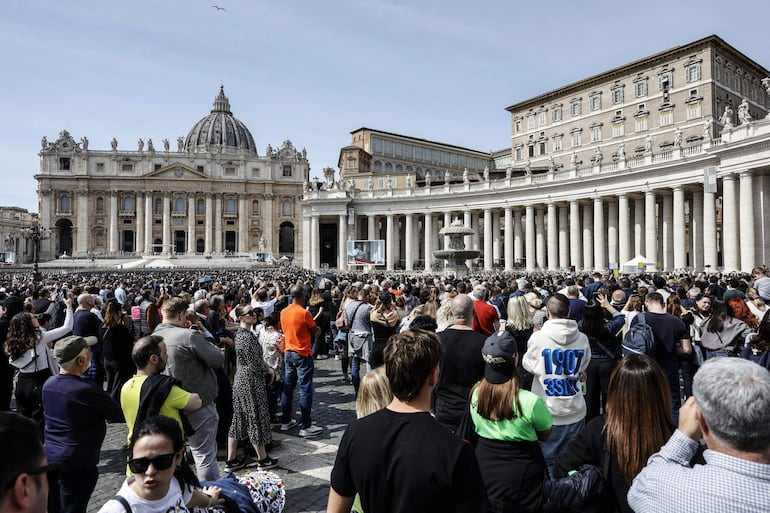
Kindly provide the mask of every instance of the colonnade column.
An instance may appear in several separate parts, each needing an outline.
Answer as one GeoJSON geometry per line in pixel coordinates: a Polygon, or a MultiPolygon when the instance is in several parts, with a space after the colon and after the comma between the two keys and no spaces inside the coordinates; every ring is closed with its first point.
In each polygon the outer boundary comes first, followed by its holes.
{"type": "Polygon", "coordinates": [[[154,214],[153,205],[153,197],[152,193],[146,193],[145,198],[145,214],[144,223],[145,221],[144,237],[145,253],[149,255],[153,254],[155,250],[153,243],[153,218],[154,214]]]}
{"type": "Polygon", "coordinates": [[[594,266],[594,255],[593,226],[593,206],[590,202],[583,205],[583,223],[582,230],[583,236],[582,240],[583,252],[583,269],[592,269],[594,266]]]}
{"type": "MultiPolygon", "coordinates": [[[[685,200],[684,189],[680,186],[673,188],[673,264],[674,268],[679,269],[686,267],[686,250],[685,243],[686,239],[685,214],[685,200]]],[[[694,212],[690,212],[691,226],[694,212]]]]}
{"type": "Polygon", "coordinates": [[[413,214],[407,213],[405,216],[404,226],[405,232],[405,271],[413,271],[414,253],[414,233],[413,214]]]}
{"type": "Polygon", "coordinates": [[[188,224],[187,227],[187,255],[194,255],[196,248],[196,239],[195,235],[196,231],[195,214],[196,216],[195,205],[195,194],[190,193],[188,196],[187,215],[188,224]]]}
{"type": "Polygon", "coordinates": [[[525,233],[526,271],[533,271],[535,268],[535,262],[536,258],[535,251],[535,233],[534,207],[531,205],[527,205],[525,213],[525,220],[526,224],[525,233]]]}
{"type": "Polygon", "coordinates": [[[486,208],[483,210],[484,222],[484,269],[490,272],[493,268],[494,258],[492,227],[492,213],[490,208],[486,208]]]}
{"type": "Polygon", "coordinates": [[[672,268],[674,255],[673,240],[677,235],[673,230],[673,200],[671,195],[664,194],[662,200],[662,212],[661,219],[662,229],[659,237],[662,242],[663,249],[662,254],[663,269],[669,270],[672,268]]]}
{"type": "Polygon", "coordinates": [[[753,176],[750,171],[746,171],[739,174],[740,182],[740,207],[739,211],[740,221],[740,266],[742,271],[749,273],[756,263],[755,250],[755,217],[753,195],[753,176]]]}
{"type": "Polygon", "coordinates": [[[109,232],[109,242],[108,251],[113,253],[118,251],[118,199],[116,191],[111,191],[110,196],[109,232]]]}
{"type": "Polygon", "coordinates": [[[619,210],[616,201],[610,201],[607,203],[608,209],[607,246],[607,251],[605,265],[611,262],[618,264],[622,261],[618,257],[619,210]]]}
{"type": "Polygon", "coordinates": [[[514,237],[513,214],[512,207],[508,206],[504,210],[504,227],[505,231],[504,238],[504,267],[506,271],[513,269],[513,241],[514,237]]]}
{"type": "Polygon", "coordinates": [[[492,255],[492,259],[493,265],[500,261],[501,257],[501,237],[500,214],[497,210],[492,213],[492,242],[493,246],[492,255]]]}
{"type": "Polygon", "coordinates": [[[544,209],[539,205],[535,210],[535,243],[536,267],[542,269],[546,267],[545,244],[545,233],[544,229],[545,219],[545,214],[544,209]]]}
{"type": "Polygon", "coordinates": [[[518,208],[513,211],[513,245],[514,263],[521,261],[524,257],[522,234],[522,210],[518,208]]]}
{"type": "Polygon", "coordinates": [[[392,213],[388,213],[386,216],[386,270],[394,270],[394,265],[395,238],[394,233],[394,218],[392,213]]]}
{"type": "Polygon", "coordinates": [[[578,200],[571,200],[569,204],[570,241],[570,265],[575,267],[577,269],[581,268],[581,243],[580,212],[578,200]]]}
{"type": "MultiPolygon", "coordinates": [[[[463,226],[467,228],[472,228],[472,220],[471,211],[466,208],[463,213],[463,226]]],[[[472,235],[464,235],[464,245],[466,249],[472,249],[472,235]]]]}
{"type": "Polygon", "coordinates": [[[205,246],[204,251],[206,255],[210,255],[213,248],[213,221],[213,200],[211,192],[207,192],[205,195],[205,246]]]}
{"type": "Polygon", "coordinates": [[[549,202],[547,206],[547,221],[546,225],[547,233],[547,268],[552,271],[558,268],[558,245],[559,241],[558,237],[557,214],[557,207],[554,202],[549,202]]]}
{"type": "Polygon", "coordinates": [[[729,174],[723,177],[722,226],[723,226],[722,235],[723,267],[725,271],[734,271],[739,269],[739,232],[741,229],[738,224],[738,220],[735,175],[729,174]]]}
{"type": "Polygon", "coordinates": [[[656,208],[656,199],[654,191],[645,191],[645,218],[645,259],[657,262],[657,231],[656,208]]]}
{"type": "MultiPolygon", "coordinates": [[[[451,216],[451,212],[444,212],[443,217],[444,215],[444,219],[443,226],[444,228],[448,227],[452,221],[451,216]]],[[[443,245],[442,249],[445,250],[449,248],[450,240],[449,235],[443,235],[443,245]]]]}
{"type": "Polygon", "coordinates": [[[646,250],[644,246],[645,242],[645,202],[644,198],[634,198],[634,256],[640,255],[644,255],[646,250]]]}
{"type": "Polygon", "coordinates": [[[619,263],[627,262],[631,257],[630,247],[629,218],[629,205],[627,195],[622,194],[618,196],[618,243],[619,263]]]}
{"type": "Polygon", "coordinates": [[[703,191],[703,246],[704,252],[702,265],[705,270],[715,270],[718,264],[717,231],[716,212],[715,193],[711,192],[703,191]]]}
{"type": "Polygon", "coordinates": [[[311,245],[311,219],[309,215],[305,213],[302,219],[303,236],[302,239],[302,256],[303,267],[308,269],[312,268],[311,245]]]}
{"type": "Polygon", "coordinates": [[[144,201],[143,203],[144,196],[144,192],[137,192],[135,204],[136,214],[136,225],[137,229],[136,234],[136,244],[135,251],[138,257],[145,253],[145,224],[144,217],[145,219],[144,201]]]}
{"type": "Polygon", "coordinates": [[[319,215],[314,213],[315,214],[311,214],[310,239],[310,247],[311,263],[310,268],[313,270],[320,270],[320,248],[319,215]]]}
{"type": "Polygon", "coordinates": [[[376,226],[376,219],[374,214],[368,214],[367,219],[367,240],[374,240],[379,237],[375,234],[376,226]]]}
{"type": "Polygon", "coordinates": [[[594,268],[602,270],[607,268],[607,262],[604,245],[605,245],[605,228],[603,210],[603,202],[601,197],[593,198],[593,232],[594,254],[594,268]]]}
{"type": "Polygon", "coordinates": [[[214,249],[217,254],[221,256],[223,249],[222,224],[222,196],[218,193],[215,197],[214,220],[214,249]]]}
{"type": "Polygon", "coordinates": [[[432,245],[433,233],[433,221],[431,213],[427,212],[424,216],[423,231],[424,229],[424,270],[430,272],[433,266],[433,249],[432,245]]]}
{"type": "Polygon", "coordinates": [[[569,267],[569,253],[570,249],[569,236],[569,216],[568,207],[564,205],[561,205],[557,207],[558,209],[558,234],[559,240],[558,244],[559,258],[559,267],[565,269],[569,267]]]}
{"type": "Polygon", "coordinates": [[[703,267],[704,259],[703,231],[703,218],[704,214],[703,201],[703,196],[699,191],[695,191],[692,196],[690,222],[690,231],[691,253],[690,267],[694,269],[700,269],[703,267]]]}
{"type": "Polygon", "coordinates": [[[347,264],[347,227],[348,221],[346,212],[338,215],[338,267],[339,270],[343,271],[348,269],[347,264]]]}

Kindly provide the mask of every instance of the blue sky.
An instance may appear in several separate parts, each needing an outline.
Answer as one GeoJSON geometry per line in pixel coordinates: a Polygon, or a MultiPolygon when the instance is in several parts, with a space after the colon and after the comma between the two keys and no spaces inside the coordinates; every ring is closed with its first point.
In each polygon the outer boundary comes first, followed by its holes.
{"type": "Polygon", "coordinates": [[[123,149],[135,149],[137,138],[173,141],[209,112],[222,82],[234,114],[250,128],[260,152],[287,139],[308,151],[312,176],[321,176],[324,166],[336,167],[339,148],[350,143],[349,131],[365,126],[482,150],[501,149],[510,144],[510,119],[505,107],[538,94],[643,57],[715,33],[765,67],[770,67],[767,39],[770,2],[755,0],[733,4],[708,0],[697,2],[651,1],[626,4],[603,0],[585,2],[542,0],[538,2],[430,0],[131,0],[4,0],[0,28],[0,45],[3,49],[3,79],[0,84],[4,112],[0,122],[1,204],[37,210],[36,180],[41,137],[53,140],[65,128],[77,139],[87,135],[91,149],[107,149],[113,136],[123,149]]]}

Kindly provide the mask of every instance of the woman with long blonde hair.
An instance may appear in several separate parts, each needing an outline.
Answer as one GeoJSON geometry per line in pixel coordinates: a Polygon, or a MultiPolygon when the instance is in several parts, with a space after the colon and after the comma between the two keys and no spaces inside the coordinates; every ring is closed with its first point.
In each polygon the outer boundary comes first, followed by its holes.
{"type": "Polygon", "coordinates": [[[668,440],[676,428],[671,417],[671,395],[667,379],[659,365],[648,356],[635,354],[623,358],[617,365],[610,379],[605,414],[592,419],[579,434],[557,458],[554,467],[554,474],[557,479],[566,476],[584,464],[594,465],[600,469],[604,467],[605,454],[609,455],[609,464],[601,499],[602,511],[631,513],[626,498],[631,482],[646,464],[650,456],[658,451],[668,440]]]}

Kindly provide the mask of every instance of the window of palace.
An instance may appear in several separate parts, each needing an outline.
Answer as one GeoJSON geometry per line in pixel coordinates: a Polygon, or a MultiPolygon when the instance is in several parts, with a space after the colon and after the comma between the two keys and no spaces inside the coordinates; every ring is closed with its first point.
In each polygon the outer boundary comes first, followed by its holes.
{"type": "Polygon", "coordinates": [[[162,165],[160,164],[154,164],[154,170],[156,171],[161,169],[162,165]]]}
{"type": "Polygon", "coordinates": [[[224,174],[230,176],[232,176],[236,174],[236,167],[232,166],[226,166],[224,169],[224,174]]]}
{"type": "Polygon", "coordinates": [[[598,142],[602,140],[602,136],[601,131],[602,127],[602,123],[595,123],[590,126],[590,138],[591,142],[598,142]]]}
{"type": "Polygon", "coordinates": [[[98,173],[104,173],[105,169],[104,163],[100,162],[97,162],[95,166],[95,171],[98,173]]]}
{"type": "Polygon", "coordinates": [[[71,160],[70,158],[66,158],[62,157],[64,158],[59,158],[59,170],[65,171],[69,171],[71,168],[71,160]]]}
{"type": "Polygon", "coordinates": [[[554,122],[558,122],[562,120],[562,104],[558,103],[560,104],[554,104],[551,109],[552,115],[552,121],[554,122]]]}
{"type": "Polygon", "coordinates": [[[533,129],[535,126],[535,117],[533,113],[531,113],[527,115],[527,129],[533,129]]]}
{"type": "Polygon", "coordinates": [[[197,207],[196,209],[198,214],[204,214],[205,212],[205,203],[203,199],[198,199],[197,202],[197,207]]]}
{"type": "Polygon", "coordinates": [[[580,128],[576,128],[571,130],[571,146],[573,147],[577,147],[581,146],[582,142],[582,129],[580,128]]]}
{"type": "Polygon", "coordinates": [[[228,197],[225,201],[225,213],[232,214],[236,213],[236,201],[233,197],[228,197]]]}
{"type": "Polygon", "coordinates": [[[661,106],[660,111],[660,126],[665,126],[672,125],[674,121],[673,118],[673,108],[670,104],[661,106]]]}
{"type": "Polygon", "coordinates": [[[372,172],[375,173],[382,173],[382,162],[378,160],[375,160],[372,166],[372,172]]]}
{"type": "Polygon", "coordinates": [[[352,156],[351,156],[346,159],[346,169],[355,169],[356,167],[356,158],[352,156]]]}
{"type": "Polygon", "coordinates": [[[198,172],[203,173],[205,172],[205,169],[203,165],[198,165],[196,169],[197,169],[198,172]]]}
{"type": "MultiPolygon", "coordinates": [[[[514,129],[515,133],[520,133],[522,130],[522,120],[519,116],[519,118],[515,118],[514,123],[514,129]]],[[[421,157],[421,148],[420,150],[420,159],[421,157]]]]}
{"type": "Polygon", "coordinates": [[[578,116],[582,114],[582,98],[574,98],[570,100],[570,108],[571,116],[574,117],[578,116]]]}
{"type": "Polygon", "coordinates": [[[659,90],[664,91],[673,88],[674,84],[673,77],[673,68],[664,67],[664,69],[659,72],[658,71],[659,90]]]}
{"type": "Polygon", "coordinates": [[[693,82],[701,80],[701,65],[702,59],[696,59],[695,57],[691,57],[685,64],[685,78],[686,82],[693,82]]]}
{"type": "Polygon", "coordinates": [[[613,104],[622,104],[624,101],[624,84],[620,83],[621,82],[617,82],[611,87],[612,100],[613,104]]]}
{"type": "Polygon", "coordinates": [[[104,212],[104,200],[102,196],[96,198],[96,213],[99,214],[103,214],[104,212]]]}
{"type": "Polygon", "coordinates": [[[133,196],[129,195],[123,197],[123,206],[122,210],[125,212],[133,212],[134,210],[134,200],[133,196]]]}
{"type": "Polygon", "coordinates": [[[156,198],[154,202],[154,210],[155,214],[162,214],[163,210],[162,198],[156,198]]]}
{"type": "Polygon", "coordinates": [[[553,143],[553,150],[554,152],[563,150],[563,135],[561,134],[557,134],[559,135],[554,135],[552,139],[553,143]]]}
{"type": "Polygon", "coordinates": [[[174,209],[172,209],[176,212],[184,212],[185,210],[185,200],[183,196],[176,196],[174,202],[174,209]]]}
{"type": "Polygon", "coordinates": [[[59,211],[62,212],[70,212],[71,210],[71,202],[70,197],[68,194],[64,194],[60,196],[59,205],[59,211]]]}
{"type": "Polygon", "coordinates": [[[519,161],[523,159],[522,148],[522,147],[519,143],[514,149],[514,160],[515,160],[519,161]]]}
{"type": "Polygon", "coordinates": [[[121,171],[125,173],[128,173],[133,172],[133,164],[131,163],[123,163],[121,166],[121,171]]]}
{"type": "Polygon", "coordinates": [[[290,165],[284,165],[282,171],[283,177],[291,177],[292,175],[292,166],[290,165]]]}
{"type": "Polygon", "coordinates": [[[547,122],[547,118],[546,111],[545,109],[538,111],[538,126],[541,127],[545,126],[547,122]]]}
{"type": "Polygon", "coordinates": [[[596,111],[601,109],[601,91],[594,91],[589,96],[589,107],[591,111],[596,111]]]}
{"type": "Polygon", "coordinates": [[[648,77],[642,75],[638,75],[634,80],[634,93],[637,98],[646,96],[648,91],[647,80],[648,82],[648,77]]]}

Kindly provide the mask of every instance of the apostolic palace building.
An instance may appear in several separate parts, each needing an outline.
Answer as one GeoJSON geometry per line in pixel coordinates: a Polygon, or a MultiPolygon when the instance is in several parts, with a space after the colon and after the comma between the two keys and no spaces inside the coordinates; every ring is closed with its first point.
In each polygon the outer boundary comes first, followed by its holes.
{"type": "Polygon", "coordinates": [[[111,150],[91,150],[85,137],[77,142],[64,130],[54,142],[43,141],[39,176],[40,219],[54,234],[43,246],[43,256],[104,254],[242,256],[261,251],[294,257],[303,267],[347,269],[348,241],[384,240],[386,270],[438,269],[433,252],[447,247],[449,240],[438,232],[457,220],[476,232],[465,237],[465,248],[481,250],[480,269],[616,269],[633,262],[660,269],[746,270],[770,260],[770,224],[763,215],[770,193],[770,72],[715,35],[644,58],[506,107],[511,117],[511,147],[491,153],[363,127],[352,132],[351,144],[340,149],[338,178],[327,167],[323,182],[309,180],[309,165],[304,151],[297,151],[290,142],[259,155],[247,127],[233,116],[223,90],[215,100],[213,110],[173,145],[164,139],[159,148],[141,140],[129,151],[113,140],[111,150]]]}

